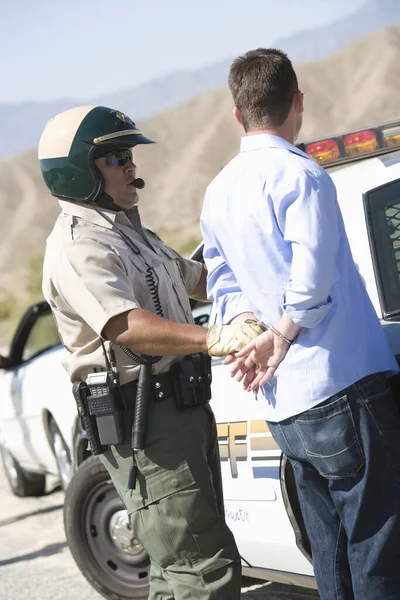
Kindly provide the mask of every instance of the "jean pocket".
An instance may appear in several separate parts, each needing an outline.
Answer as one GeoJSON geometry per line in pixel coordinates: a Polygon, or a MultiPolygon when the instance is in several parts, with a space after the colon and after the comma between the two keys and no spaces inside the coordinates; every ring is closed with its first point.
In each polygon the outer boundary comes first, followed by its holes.
{"type": "Polygon", "coordinates": [[[294,420],[293,424],[303,444],[306,453],[310,461],[322,476],[329,479],[342,478],[356,478],[365,464],[365,458],[359,442],[347,396],[343,396],[333,402],[321,405],[307,411],[294,420]]]}

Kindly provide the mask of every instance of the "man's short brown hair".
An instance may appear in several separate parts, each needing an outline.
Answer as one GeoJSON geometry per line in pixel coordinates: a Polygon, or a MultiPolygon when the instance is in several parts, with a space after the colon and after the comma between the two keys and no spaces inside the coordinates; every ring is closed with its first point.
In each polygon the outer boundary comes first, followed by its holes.
{"type": "Polygon", "coordinates": [[[259,48],[260,49],[250,51],[235,59],[231,66],[229,76],[229,86],[236,106],[240,111],[245,131],[252,129],[258,130],[281,126],[287,118],[292,105],[294,92],[298,90],[297,78],[291,62],[287,55],[280,50],[259,48]]]}

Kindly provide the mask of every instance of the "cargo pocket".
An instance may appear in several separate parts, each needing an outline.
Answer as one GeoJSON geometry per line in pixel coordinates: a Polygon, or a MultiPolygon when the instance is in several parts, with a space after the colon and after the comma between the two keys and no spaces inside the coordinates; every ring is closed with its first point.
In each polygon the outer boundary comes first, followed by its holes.
{"type": "Polygon", "coordinates": [[[131,499],[131,490],[128,489],[128,484],[129,472],[132,465],[132,450],[128,444],[121,445],[115,446],[109,446],[106,452],[99,457],[109,473],[113,483],[117,491],[125,506],[127,506],[131,499]]]}
{"type": "Polygon", "coordinates": [[[301,440],[306,453],[310,461],[322,476],[329,478],[356,478],[365,464],[365,458],[359,442],[347,396],[344,396],[326,405],[321,405],[309,410],[293,419],[293,424],[301,440]]]}
{"type": "Polygon", "coordinates": [[[202,567],[205,557],[213,556],[227,544],[229,539],[223,539],[226,527],[223,517],[219,514],[217,508],[212,506],[196,481],[187,463],[183,462],[173,471],[161,470],[147,477],[140,476],[140,496],[132,496],[128,506],[133,530],[153,560],[164,569],[174,564],[187,564],[202,567]]]}

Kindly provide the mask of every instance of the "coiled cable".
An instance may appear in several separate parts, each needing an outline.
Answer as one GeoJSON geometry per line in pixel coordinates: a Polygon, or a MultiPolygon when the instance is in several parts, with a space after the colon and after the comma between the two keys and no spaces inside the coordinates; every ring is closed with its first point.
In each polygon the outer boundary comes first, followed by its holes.
{"type": "MultiPolygon", "coordinates": [[[[151,298],[153,302],[156,314],[161,317],[165,317],[164,316],[158,292],[158,286],[154,277],[154,271],[146,262],[139,249],[125,233],[105,214],[94,205],[93,206],[94,210],[114,227],[120,236],[134,253],[136,255],[140,254],[147,267],[145,278],[147,285],[148,283],[151,298]]],[[[141,365],[152,365],[160,361],[162,357],[143,355],[139,356],[127,347],[120,345],[120,347],[129,358],[141,365]]]]}

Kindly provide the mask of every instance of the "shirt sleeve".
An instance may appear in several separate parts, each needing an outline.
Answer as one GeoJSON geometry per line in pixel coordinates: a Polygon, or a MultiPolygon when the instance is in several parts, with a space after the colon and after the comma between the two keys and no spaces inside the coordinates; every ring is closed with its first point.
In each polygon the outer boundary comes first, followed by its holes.
{"type": "Polygon", "coordinates": [[[109,248],[100,243],[91,240],[79,239],[65,247],[57,265],[55,283],[58,292],[62,298],[81,319],[87,323],[96,334],[100,336],[107,322],[113,317],[124,312],[140,307],[134,296],[134,287],[135,283],[130,280],[121,258],[109,248]]]}
{"type": "Polygon", "coordinates": [[[303,171],[298,176],[290,193],[286,195],[279,210],[279,220],[285,241],[291,244],[292,256],[290,278],[284,287],[281,300],[281,309],[290,315],[294,322],[303,327],[311,328],[317,326],[331,309],[333,301],[331,294],[337,275],[335,268],[340,238],[339,227],[340,213],[336,198],[336,189],[329,175],[324,172],[303,171]]]}
{"type": "Polygon", "coordinates": [[[204,244],[203,255],[207,268],[207,295],[208,299],[213,301],[218,321],[222,324],[228,324],[236,316],[245,312],[254,312],[254,308],[242,291],[230,267],[219,250],[217,242],[211,228],[208,223],[205,208],[201,218],[201,227],[203,235],[204,244]]]}

